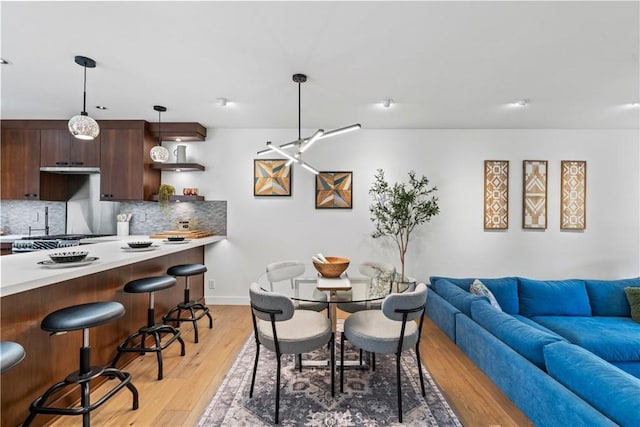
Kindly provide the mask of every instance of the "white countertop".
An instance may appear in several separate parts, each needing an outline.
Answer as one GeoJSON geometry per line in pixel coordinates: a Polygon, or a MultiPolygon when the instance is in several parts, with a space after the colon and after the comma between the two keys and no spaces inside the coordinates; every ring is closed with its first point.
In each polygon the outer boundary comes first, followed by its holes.
{"type": "Polygon", "coordinates": [[[24,237],[27,237],[27,235],[9,234],[5,235],[0,235],[0,243],[11,243],[15,240],[18,240],[24,237]]]}
{"type": "Polygon", "coordinates": [[[226,236],[216,236],[194,239],[182,244],[166,243],[161,239],[151,239],[147,236],[130,236],[114,240],[114,236],[103,238],[90,239],[101,243],[78,246],[66,249],[62,248],[7,255],[0,257],[0,296],[6,296],[48,285],[139,262],[196,247],[207,245],[226,239],[226,236]],[[49,260],[48,253],[70,251],[85,250],[89,252],[88,257],[96,257],[100,259],[87,265],[64,268],[49,268],[36,264],[40,261],[49,260]],[[127,241],[141,241],[139,240],[152,241],[159,246],[154,250],[142,252],[127,252],[121,248],[127,247],[127,241]]]}

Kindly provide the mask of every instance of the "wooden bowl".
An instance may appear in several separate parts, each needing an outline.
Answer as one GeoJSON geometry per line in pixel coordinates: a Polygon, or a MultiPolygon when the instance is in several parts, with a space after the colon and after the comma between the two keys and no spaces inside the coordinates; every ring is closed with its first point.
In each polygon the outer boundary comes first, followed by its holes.
{"type": "Polygon", "coordinates": [[[326,259],[329,263],[320,263],[313,261],[314,266],[321,276],[328,278],[337,278],[348,268],[350,261],[348,258],[338,257],[333,257],[327,256],[326,259]]]}

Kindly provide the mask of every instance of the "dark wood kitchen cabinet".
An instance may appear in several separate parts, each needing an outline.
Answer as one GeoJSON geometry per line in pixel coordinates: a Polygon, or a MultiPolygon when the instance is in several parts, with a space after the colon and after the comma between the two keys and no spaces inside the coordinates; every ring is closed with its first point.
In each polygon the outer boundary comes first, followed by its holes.
{"type": "Polygon", "coordinates": [[[2,121],[1,145],[0,197],[4,200],[40,200],[63,201],[67,199],[67,180],[65,176],[40,172],[40,147],[41,139],[40,130],[23,126],[22,121],[2,121]]]}
{"type": "Polygon", "coordinates": [[[95,140],[80,140],[74,137],[69,131],[65,121],[63,129],[41,129],[40,158],[40,167],[100,167],[100,134],[95,140]]]}
{"type": "Polygon", "coordinates": [[[146,200],[151,201],[153,194],[157,193],[160,184],[161,176],[160,171],[151,168],[152,162],[149,152],[156,143],[149,131],[149,124],[144,121],[99,121],[101,132],[100,156],[101,162],[100,199],[106,201],[137,200],[146,200]]]}

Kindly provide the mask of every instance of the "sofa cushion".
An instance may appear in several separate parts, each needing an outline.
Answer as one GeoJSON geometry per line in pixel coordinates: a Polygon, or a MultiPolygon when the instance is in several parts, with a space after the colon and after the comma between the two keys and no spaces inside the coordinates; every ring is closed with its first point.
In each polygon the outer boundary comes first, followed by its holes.
{"type": "Polygon", "coordinates": [[[518,279],[515,277],[505,277],[503,278],[484,278],[480,279],[485,286],[492,292],[503,311],[509,314],[520,314],[518,291],[518,279]]]}
{"type": "Polygon", "coordinates": [[[630,316],[630,312],[629,305],[624,290],[625,287],[640,287],[640,278],[630,278],[632,279],[610,280],[585,280],[586,287],[592,311],[592,316],[630,316]]]}
{"type": "Polygon", "coordinates": [[[609,362],[620,369],[637,378],[640,379],[640,362],[609,362]]]}
{"type": "Polygon", "coordinates": [[[445,280],[450,282],[454,284],[464,290],[469,290],[469,288],[474,279],[475,278],[457,278],[438,276],[431,276],[429,280],[431,285],[436,285],[439,280],[445,280]]]}
{"type": "Polygon", "coordinates": [[[517,352],[540,368],[544,370],[544,362],[543,349],[545,345],[562,340],[563,339],[528,325],[503,312],[495,310],[487,301],[476,301],[471,304],[471,316],[474,321],[512,348],[517,352]]]}
{"type": "Polygon", "coordinates": [[[514,318],[528,325],[544,332],[552,335],[559,339],[559,340],[566,341],[566,339],[555,332],[536,322],[531,318],[526,317],[521,315],[513,315],[514,318]]]}
{"type": "Polygon", "coordinates": [[[640,324],[633,322],[629,317],[578,317],[556,316],[536,316],[531,319],[562,336],[572,343],[580,346],[592,352],[605,360],[612,362],[621,362],[640,361],[640,324]]]}
{"type": "Polygon", "coordinates": [[[621,426],[637,426],[640,419],[640,407],[638,400],[640,393],[640,380],[624,372],[601,359],[581,347],[562,342],[547,345],[544,349],[544,356],[547,369],[550,375],[621,426]]]}
{"type": "Polygon", "coordinates": [[[547,281],[535,280],[524,278],[518,278],[518,289],[520,304],[520,314],[528,317],[537,316],[591,316],[591,310],[589,299],[584,281],[575,279],[571,280],[559,280],[547,281]]]}
{"type": "MultiPolygon", "coordinates": [[[[492,293],[503,311],[509,314],[520,314],[518,295],[518,279],[515,277],[504,277],[502,278],[478,278],[492,293]]],[[[451,278],[439,276],[432,276],[429,283],[434,284],[441,280],[446,280],[469,292],[471,285],[476,278],[451,278]]]]}
{"type": "Polygon", "coordinates": [[[471,284],[470,289],[470,293],[481,296],[485,296],[489,301],[492,307],[502,311],[502,309],[493,294],[479,279],[475,279],[473,283],[471,284]]]}
{"type": "Polygon", "coordinates": [[[472,302],[480,299],[488,301],[486,297],[474,295],[469,292],[462,289],[448,280],[438,280],[433,287],[438,294],[456,308],[468,316],[471,316],[470,306],[472,302]]]}

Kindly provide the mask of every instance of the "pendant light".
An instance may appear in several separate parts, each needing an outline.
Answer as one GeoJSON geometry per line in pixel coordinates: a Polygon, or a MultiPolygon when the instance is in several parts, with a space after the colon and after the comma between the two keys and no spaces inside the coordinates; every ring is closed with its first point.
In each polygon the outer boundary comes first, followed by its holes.
{"type": "Polygon", "coordinates": [[[100,131],[98,123],[94,119],[90,117],[86,111],[86,68],[95,68],[96,62],[90,58],[82,56],[75,56],[75,63],[84,67],[84,78],[83,101],[83,109],[81,113],[71,118],[68,123],[68,127],[71,134],[75,137],[82,140],[93,140],[98,136],[100,131]]]}
{"type": "Polygon", "coordinates": [[[169,158],[169,152],[166,148],[162,146],[161,119],[161,113],[167,111],[166,107],[158,105],[154,105],[153,109],[158,112],[159,119],[158,120],[158,145],[154,146],[150,151],[151,159],[155,162],[166,162],[169,158]]]}
{"type": "Polygon", "coordinates": [[[258,151],[256,155],[263,155],[271,152],[275,152],[289,159],[287,165],[297,163],[307,170],[315,174],[319,174],[319,171],[307,163],[302,160],[302,153],[318,140],[356,130],[361,128],[361,124],[355,124],[325,132],[323,129],[319,129],[309,137],[304,139],[301,136],[301,84],[307,81],[307,76],[303,74],[293,74],[293,81],[298,84],[298,139],[294,141],[277,146],[268,141],[266,149],[258,151]],[[284,151],[290,148],[295,148],[295,154],[284,151]]]}

